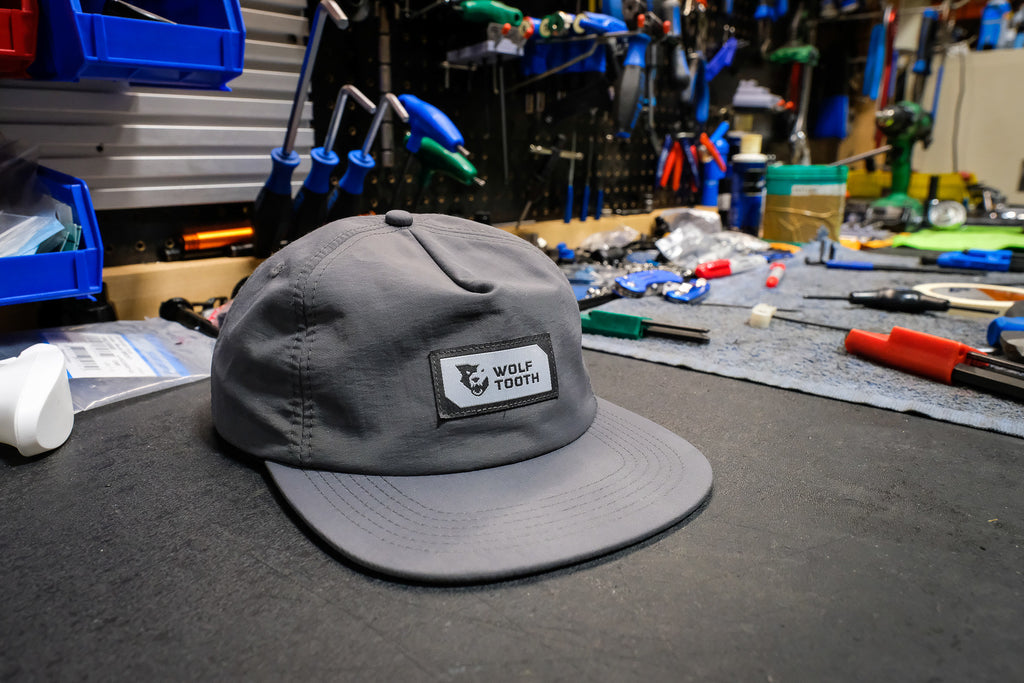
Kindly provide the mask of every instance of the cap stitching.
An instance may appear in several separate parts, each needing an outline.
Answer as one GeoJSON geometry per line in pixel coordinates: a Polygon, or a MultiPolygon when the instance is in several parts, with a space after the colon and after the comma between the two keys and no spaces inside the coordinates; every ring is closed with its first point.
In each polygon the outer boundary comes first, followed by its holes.
{"type": "MultiPolygon", "coordinates": [[[[297,303],[300,307],[299,317],[305,324],[305,329],[296,332],[294,356],[299,369],[293,388],[293,395],[298,403],[293,409],[294,416],[289,422],[289,445],[296,444],[298,451],[296,458],[299,463],[308,464],[312,462],[312,450],[313,424],[316,408],[308,398],[308,384],[306,377],[311,363],[312,347],[317,328],[316,305],[317,289],[331,262],[340,257],[364,238],[408,231],[410,226],[394,226],[370,223],[356,226],[335,236],[308,259],[296,282],[297,303]],[[303,281],[309,291],[309,304],[303,307],[303,281]],[[320,274],[313,282],[308,281],[314,271],[323,266],[320,274]],[[305,342],[305,364],[301,358],[303,342],[305,342]],[[297,426],[300,430],[299,439],[294,439],[294,433],[297,426]]],[[[536,250],[533,245],[498,229],[490,235],[448,226],[436,225],[426,221],[419,226],[479,241],[501,242],[517,249],[536,250]]],[[[520,407],[531,403],[514,403],[509,408],[520,407]]],[[[549,259],[545,258],[546,262],[557,268],[549,259]]]]}
{"type": "MultiPolygon", "coordinates": [[[[459,521],[457,517],[464,517],[468,521],[478,514],[507,510],[513,512],[506,517],[513,517],[521,510],[535,511],[564,506],[568,502],[577,501],[585,497],[584,489],[569,491],[548,498],[548,503],[527,508],[523,505],[510,506],[503,508],[490,508],[469,513],[461,513],[439,510],[423,504],[405,495],[391,496],[381,489],[385,496],[416,514],[423,514],[403,504],[407,501],[415,503],[425,510],[438,515],[434,521],[459,521]]],[[[608,500],[616,492],[609,489],[609,480],[615,479],[622,467],[601,479],[587,484],[588,491],[597,488],[606,490],[597,500],[608,500]]],[[[623,454],[623,445],[628,447],[629,442],[620,438],[617,432],[601,430],[606,437],[603,441],[614,448],[616,453],[623,454]]],[[[668,450],[664,441],[656,437],[649,442],[656,449],[657,461],[665,461],[668,450]]],[[[640,471],[650,470],[650,458],[648,454],[642,454],[643,466],[640,471]]],[[[535,514],[519,517],[523,521],[544,517],[535,514]]],[[[629,424],[610,418],[620,429],[629,424]]],[[[386,477],[382,477],[397,493],[401,494],[386,477]]],[[[586,511],[591,512],[599,508],[587,506],[586,511]]],[[[608,504],[601,507],[610,507],[608,504]]]]}
{"type": "MultiPolygon", "coordinates": [[[[367,516],[349,503],[349,508],[360,517],[379,529],[387,533],[390,538],[382,538],[377,534],[373,534],[381,541],[399,547],[403,547],[414,550],[429,551],[437,551],[436,545],[459,546],[458,539],[466,539],[465,532],[433,534],[428,537],[434,540],[434,546],[415,547],[393,542],[396,537],[409,542],[415,542],[426,536],[427,530],[434,528],[443,528],[431,525],[417,524],[415,520],[411,519],[376,496],[359,482],[364,479],[383,492],[374,482],[378,477],[364,476],[357,479],[352,479],[348,482],[362,491],[384,506],[384,509],[394,514],[399,518],[414,523],[414,527],[408,527],[396,525],[385,527],[367,516]],[[419,532],[419,538],[413,538],[405,534],[419,532]],[[451,538],[457,539],[454,543],[439,539],[448,539],[451,538]]],[[[599,498],[606,501],[599,506],[573,506],[579,510],[568,517],[576,518],[587,514],[594,523],[573,527],[574,532],[597,525],[598,518],[613,514],[617,514],[627,510],[636,511],[647,505],[640,506],[632,505],[626,507],[612,505],[614,492],[608,492],[599,498]]],[[[494,539],[508,541],[507,533],[503,531],[496,531],[489,534],[478,534],[471,537],[478,543],[486,543],[492,547],[501,546],[516,546],[528,543],[547,542],[565,537],[566,534],[558,534],[550,533],[539,536],[533,535],[519,543],[503,543],[495,544],[490,540],[494,539]]],[[[328,503],[340,514],[351,521],[365,531],[370,532],[345,513],[334,501],[348,499],[332,486],[331,480],[323,479],[332,496],[326,495],[326,491],[314,481],[310,480],[328,503]]],[[[549,519],[545,522],[521,525],[517,528],[523,531],[542,528],[556,529],[553,524],[564,521],[567,517],[563,516],[558,519],[549,519]]],[[[654,436],[650,443],[654,446],[659,456],[656,460],[663,461],[669,460],[665,457],[670,451],[663,440],[654,436]]],[[[650,478],[643,488],[648,489],[655,485],[659,490],[669,488],[662,479],[650,478]]],[[[640,471],[646,471],[650,469],[650,457],[645,452],[642,459],[636,462],[643,465],[640,471]]],[[[333,480],[350,494],[355,492],[345,482],[333,480]]],[[[518,522],[527,521],[531,519],[542,519],[543,515],[535,515],[522,518],[518,522]]],[[[614,438],[618,435],[610,430],[607,434],[622,445],[626,445],[626,442],[614,438]]],[[[621,427],[629,424],[610,416],[612,421],[617,422],[621,427]]],[[[473,521],[474,517],[470,513],[466,513],[466,517],[463,521],[473,521]]],[[[650,502],[654,498],[649,494],[645,494],[642,499],[650,502]]],[[[551,508],[556,503],[551,503],[541,508],[551,508]]],[[[684,470],[689,470],[684,465],[680,473],[682,475],[684,470]]],[[[387,496],[396,502],[404,502],[391,497],[387,496]]],[[[574,499],[579,499],[582,495],[576,495],[574,499]]],[[[615,452],[622,453],[617,447],[615,452]]],[[[681,515],[673,519],[682,519],[681,515]]],[[[610,475],[602,479],[610,479],[610,475]]],[[[666,522],[665,526],[674,522],[666,522]]],[[[580,490],[573,492],[579,494],[580,490]]],[[[424,506],[428,510],[432,509],[424,506]]],[[[461,520],[451,520],[457,522],[461,520]]]]}
{"type": "MultiPolygon", "coordinates": [[[[316,408],[312,401],[308,400],[308,384],[306,377],[311,364],[312,348],[316,333],[318,320],[316,314],[317,289],[328,267],[324,267],[319,276],[310,282],[313,271],[322,266],[329,266],[331,262],[363,239],[373,235],[393,233],[403,230],[403,228],[371,224],[357,226],[350,230],[343,232],[325,244],[307,260],[306,267],[300,275],[299,282],[305,282],[309,292],[309,305],[302,308],[302,318],[305,323],[305,335],[299,334],[305,340],[305,363],[299,358],[299,417],[301,424],[300,444],[298,458],[300,462],[311,463],[313,428],[316,408]]],[[[301,300],[303,289],[300,285],[297,289],[301,300]]]]}
{"type": "MultiPolygon", "coordinates": [[[[648,503],[644,505],[613,506],[608,501],[597,507],[578,505],[573,513],[531,524],[518,524],[517,529],[522,534],[510,537],[506,528],[485,534],[466,535],[466,528],[451,529],[450,533],[430,533],[431,527],[420,524],[412,527],[393,524],[385,526],[352,505],[347,506],[359,519],[355,519],[340,508],[336,502],[349,499],[338,491],[328,481],[324,481],[333,496],[324,498],[337,512],[356,526],[382,543],[419,552],[438,553],[454,553],[467,546],[486,549],[527,547],[539,544],[548,545],[584,530],[599,527],[607,516],[638,512],[653,503],[654,497],[648,494],[637,500],[648,503]],[[568,519],[581,520],[585,520],[566,529],[564,522],[568,519]],[[373,525],[378,531],[367,528],[366,524],[373,525]],[[548,533],[536,534],[537,529],[548,533]],[[366,523],[360,524],[359,518],[366,523]]],[[[680,513],[650,529],[649,536],[683,518],[686,513],[680,513]]],[[[385,510],[407,521],[415,522],[385,504],[385,510]]],[[[645,489],[658,484],[662,479],[650,479],[645,489]]],[[[336,482],[351,495],[355,492],[342,482],[336,482]]],[[[324,495],[324,488],[311,480],[314,486],[324,495]]],[[[349,483],[365,490],[353,479],[349,483]]],[[[377,511],[377,516],[385,518],[381,511],[377,511]]],[[[684,465],[680,472],[681,477],[686,469],[684,465]]],[[[539,515],[532,519],[542,519],[539,515]]]]}

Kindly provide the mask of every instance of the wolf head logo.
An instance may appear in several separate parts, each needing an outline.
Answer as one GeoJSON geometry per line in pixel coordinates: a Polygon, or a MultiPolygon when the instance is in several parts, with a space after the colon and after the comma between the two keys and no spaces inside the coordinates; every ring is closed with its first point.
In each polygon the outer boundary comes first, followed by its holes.
{"type": "Polygon", "coordinates": [[[486,376],[485,371],[480,369],[478,365],[463,364],[456,366],[461,374],[461,383],[469,389],[474,396],[480,396],[485,392],[489,385],[489,380],[486,376]]]}

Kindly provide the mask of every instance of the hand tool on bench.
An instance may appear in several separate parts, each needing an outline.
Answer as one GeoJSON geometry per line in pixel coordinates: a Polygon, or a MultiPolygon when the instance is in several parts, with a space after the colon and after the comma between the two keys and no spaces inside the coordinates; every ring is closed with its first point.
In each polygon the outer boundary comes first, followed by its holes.
{"type": "Polygon", "coordinates": [[[895,326],[888,335],[855,329],[848,333],[845,343],[847,351],[887,366],[948,384],[963,384],[1018,401],[1024,401],[1024,365],[996,358],[956,341],[895,326]]]}
{"type": "Polygon", "coordinates": [[[646,336],[653,336],[699,343],[708,343],[710,339],[708,328],[687,327],[659,322],[645,317],[602,310],[591,310],[581,314],[582,332],[631,339],[639,339],[646,336]]]}

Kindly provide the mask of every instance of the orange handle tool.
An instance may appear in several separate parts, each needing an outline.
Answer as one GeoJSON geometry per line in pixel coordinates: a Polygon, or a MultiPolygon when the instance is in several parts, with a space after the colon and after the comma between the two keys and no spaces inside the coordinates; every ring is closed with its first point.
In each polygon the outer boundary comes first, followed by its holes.
{"type": "Polygon", "coordinates": [[[846,351],[870,359],[884,365],[948,384],[952,383],[953,368],[965,361],[968,354],[981,352],[964,344],[944,338],[900,327],[894,327],[889,334],[874,333],[856,329],[850,330],[845,341],[846,351]]]}

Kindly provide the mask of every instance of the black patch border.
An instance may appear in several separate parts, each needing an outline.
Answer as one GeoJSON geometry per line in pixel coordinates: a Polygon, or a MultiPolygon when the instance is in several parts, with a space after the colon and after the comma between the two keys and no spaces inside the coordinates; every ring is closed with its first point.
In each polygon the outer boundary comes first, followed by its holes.
{"type": "Polygon", "coordinates": [[[544,333],[510,340],[472,345],[449,349],[434,350],[428,354],[438,417],[443,420],[453,419],[496,412],[519,407],[553,399],[558,397],[558,380],[553,348],[549,333],[544,333]],[[548,359],[551,382],[551,389],[539,394],[465,408],[459,407],[445,396],[440,361],[446,358],[519,348],[535,344],[544,351],[548,359]]]}

